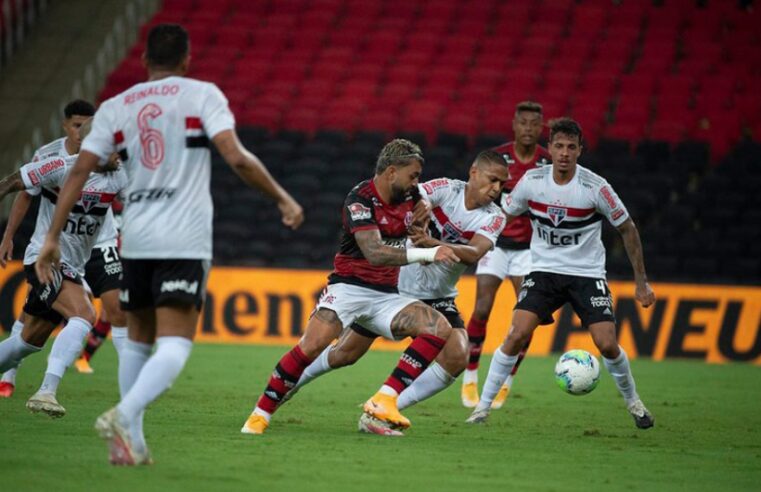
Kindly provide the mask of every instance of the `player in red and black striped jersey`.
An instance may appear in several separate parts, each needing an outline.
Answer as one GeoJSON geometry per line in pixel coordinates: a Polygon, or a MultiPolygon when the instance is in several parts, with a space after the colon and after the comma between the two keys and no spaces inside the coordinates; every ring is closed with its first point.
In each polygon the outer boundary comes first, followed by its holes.
{"type": "MultiPolygon", "coordinates": [[[[478,404],[478,367],[485,338],[488,320],[497,293],[504,278],[509,278],[517,297],[523,277],[531,272],[531,255],[529,247],[532,234],[532,229],[529,216],[520,216],[505,227],[494,250],[490,251],[479,261],[476,271],[477,284],[476,305],[467,327],[470,351],[468,366],[464,374],[461,394],[463,405],[472,408],[478,404]]],[[[550,153],[538,144],[543,127],[542,105],[534,102],[525,101],[517,104],[513,122],[514,141],[498,146],[494,150],[502,154],[508,164],[509,178],[504,187],[503,195],[510,193],[518,182],[528,170],[551,164],[550,153]]],[[[523,358],[528,347],[527,343],[515,368],[498,395],[493,402],[493,408],[501,408],[509,392],[513,376],[523,358]]]]}
{"type": "Polygon", "coordinates": [[[422,302],[398,294],[397,288],[400,266],[417,262],[460,262],[449,246],[429,248],[405,248],[407,230],[417,216],[422,221],[429,213],[423,202],[417,208],[412,193],[417,187],[423,164],[422,150],[415,144],[405,139],[397,139],[385,145],[378,158],[374,178],[359,184],[348,194],[343,207],[343,227],[340,251],[335,257],[334,270],[297,346],[283,356],[275,368],[263,393],[240,432],[250,434],[262,434],[268,426],[271,417],[297,382],[304,371],[344,329],[356,322],[371,332],[389,339],[398,340],[410,336],[415,338],[401,357],[397,366],[378,392],[365,403],[363,417],[369,416],[389,425],[377,427],[379,435],[399,435],[391,427],[409,428],[410,422],[397,409],[397,396],[416,379],[439,354],[452,330],[444,316],[422,302]]]}

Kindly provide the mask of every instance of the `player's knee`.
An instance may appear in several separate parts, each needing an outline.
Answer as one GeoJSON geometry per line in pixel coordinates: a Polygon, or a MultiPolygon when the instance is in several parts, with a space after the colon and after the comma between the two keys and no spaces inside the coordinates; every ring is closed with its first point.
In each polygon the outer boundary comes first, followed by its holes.
{"type": "Polygon", "coordinates": [[[601,340],[594,340],[603,357],[609,359],[613,359],[617,358],[620,354],[619,344],[618,346],[617,340],[613,339],[612,340],[605,339],[601,340]]]}
{"type": "Polygon", "coordinates": [[[420,331],[421,334],[430,334],[444,339],[448,339],[452,330],[451,326],[445,317],[441,313],[431,308],[432,315],[427,323],[424,323],[420,331]]]}
{"type": "Polygon", "coordinates": [[[458,344],[460,343],[445,347],[437,359],[437,363],[445,369],[447,373],[454,377],[456,377],[465,370],[467,365],[469,352],[468,353],[467,343],[463,344],[458,344]]]}
{"type": "Polygon", "coordinates": [[[95,325],[97,317],[94,307],[87,302],[87,305],[79,306],[75,309],[74,317],[78,317],[88,322],[91,325],[95,325]]]}

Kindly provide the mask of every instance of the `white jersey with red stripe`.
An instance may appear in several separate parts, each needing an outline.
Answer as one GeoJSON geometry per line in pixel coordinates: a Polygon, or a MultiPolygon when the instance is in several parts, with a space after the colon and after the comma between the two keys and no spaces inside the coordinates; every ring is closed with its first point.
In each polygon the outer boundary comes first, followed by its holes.
{"type": "Polygon", "coordinates": [[[553,166],[546,166],[528,171],[505,200],[504,207],[509,215],[518,216],[528,210],[533,228],[531,243],[532,271],[538,271],[594,278],[605,278],[605,250],[601,239],[602,217],[606,218],[613,226],[618,227],[630,217],[627,210],[617,195],[604,178],[577,164],[575,175],[567,184],[559,185],[554,181],[552,173],[553,166]]]}
{"type": "MultiPolygon", "coordinates": [[[[127,184],[127,177],[123,167],[115,171],[102,173],[91,173],[83,188],[79,198],[68,217],[60,238],[61,262],[83,275],[85,266],[97,241],[114,198],[127,184]]],[[[54,213],[59,191],[76,159],[76,155],[65,157],[51,157],[26,164],[19,171],[26,189],[42,196],[34,232],[25,253],[24,264],[30,265],[36,262],[50,226],[54,213]]]]}
{"type": "MultiPolygon", "coordinates": [[[[65,145],[66,137],[62,137],[51,142],[39,148],[35,153],[32,160],[34,162],[54,157],[60,157],[65,158],[76,157],[76,154],[69,154],[65,145]]],[[[107,247],[116,246],[118,233],[112,209],[109,207],[95,247],[107,247]]],[[[40,193],[38,188],[25,191],[31,195],[35,196],[40,193]]]]}
{"type": "MultiPolygon", "coordinates": [[[[431,235],[444,242],[454,244],[468,244],[475,235],[481,235],[491,241],[493,248],[506,222],[505,216],[496,204],[490,203],[486,206],[470,210],[465,207],[466,182],[445,178],[430,181],[419,185],[421,197],[429,202],[432,206],[430,229],[431,235]]],[[[398,287],[400,294],[418,299],[430,300],[444,298],[453,298],[457,296],[456,284],[468,265],[459,263],[448,266],[442,263],[423,264],[415,263],[401,267],[398,287]]]]}
{"type": "Polygon", "coordinates": [[[121,253],[124,258],[139,259],[212,259],[212,228],[213,206],[210,191],[211,158],[209,141],[220,132],[234,128],[234,119],[224,95],[214,84],[178,76],[173,76],[139,84],[104,102],[95,114],[92,130],[82,144],[82,150],[96,154],[103,164],[112,152],[118,151],[129,177],[124,203],[121,253]]]}

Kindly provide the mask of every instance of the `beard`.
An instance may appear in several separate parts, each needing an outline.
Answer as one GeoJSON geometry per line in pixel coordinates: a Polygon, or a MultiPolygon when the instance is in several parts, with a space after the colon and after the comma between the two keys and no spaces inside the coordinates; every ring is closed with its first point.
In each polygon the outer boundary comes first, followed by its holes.
{"type": "Polygon", "coordinates": [[[407,199],[410,191],[405,188],[392,184],[391,187],[391,196],[390,198],[391,204],[397,205],[403,203],[407,199]]]}

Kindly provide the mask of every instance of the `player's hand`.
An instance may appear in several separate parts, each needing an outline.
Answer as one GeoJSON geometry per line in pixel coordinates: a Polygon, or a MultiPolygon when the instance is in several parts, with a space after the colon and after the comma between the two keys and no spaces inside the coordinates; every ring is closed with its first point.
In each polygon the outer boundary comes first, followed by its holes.
{"type": "Polygon", "coordinates": [[[635,291],[635,298],[643,307],[647,308],[651,306],[655,301],[655,295],[649,283],[645,282],[642,284],[637,284],[635,291]]]}
{"type": "Polygon", "coordinates": [[[426,229],[430,220],[430,213],[432,209],[431,205],[428,201],[424,200],[419,200],[415,205],[413,211],[412,227],[414,226],[418,226],[426,229]]]}
{"type": "Polygon", "coordinates": [[[436,252],[434,259],[435,262],[440,262],[444,263],[449,265],[461,262],[459,258],[450,247],[446,246],[440,246],[436,252]]]}
{"type": "Polygon", "coordinates": [[[419,226],[411,226],[408,232],[408,237],[415,247],[425,248],[428,247],[433,247],[438,245],[434,239],[428,234],[426,230],[419,226]]]}
{"type": "Polygon", "coordinates": [[[8,262],[12,260],[13,241],[9,239],[10,240],[3,240],[0,244],[0,265],[2,268],[6,268],[8,262]]]}
{"type": "Polygon", "coordinates": [[[44,284],[50,284],[53,280],[53,271],[59,268],[60,260],[60,251],[58,242],[46,238],[45,242],[42,247],[35,263],[35,272],[40,282],[44,284]]]}
{"type": "Polygon", "coordinates": [[[303,209],[300,204],[290,197],[288,197],[278,203],[278,207],[282,215],[282,223],[286,226],[294,230],[298,228],[304,222],[304,214],[303,209]]]}

